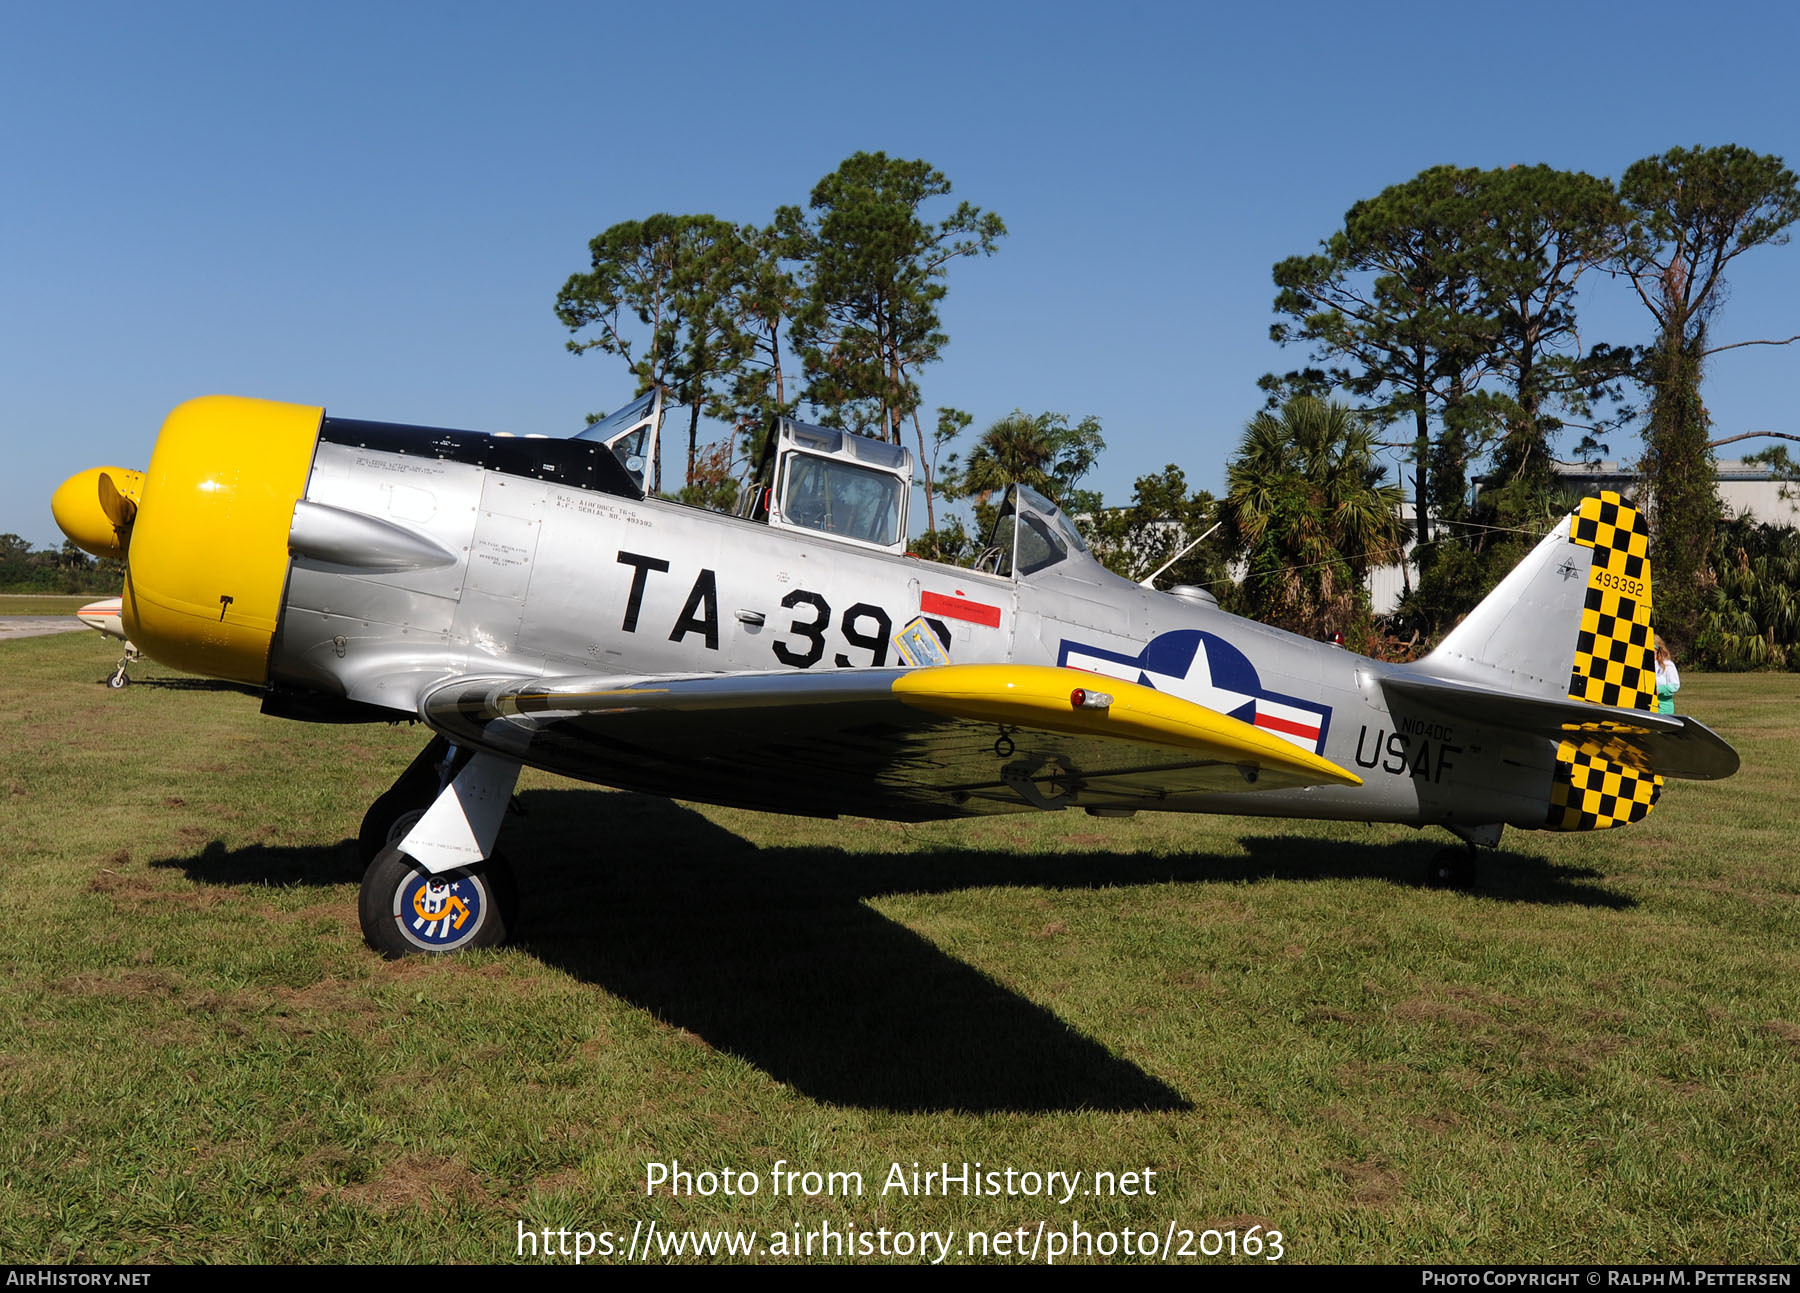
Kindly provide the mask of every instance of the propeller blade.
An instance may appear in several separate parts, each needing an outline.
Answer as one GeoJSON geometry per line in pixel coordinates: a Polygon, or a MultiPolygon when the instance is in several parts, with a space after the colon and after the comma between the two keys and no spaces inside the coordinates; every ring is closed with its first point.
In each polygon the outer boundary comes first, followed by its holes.
{"type": "Polygon", "coordinates": [[[137,506],[133,500],[120,492],[109,474],[103,471],[98,476],[99,503],[106,516],[121,534],[130,527],[135,519],[137,506]]]}

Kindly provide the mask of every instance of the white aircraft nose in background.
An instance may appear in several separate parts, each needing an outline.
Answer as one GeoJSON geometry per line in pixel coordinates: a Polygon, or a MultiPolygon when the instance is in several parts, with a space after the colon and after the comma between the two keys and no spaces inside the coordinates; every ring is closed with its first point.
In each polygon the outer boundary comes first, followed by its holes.
{"type": "Polygon", "coordinates": [[[95,601],[76,610],[76,617],[84,624],[110,637],[125,640],[126,635],[121,622],[122,599],[117,597],[95,601]]]}
{"type": "Polygon", "coordinates": [[[83,606],[76,611],[76,618],[83,624],[124,643],[124,653],[115,671],[107,680],[107,685],[115,690],[129,685],[128,667],[140,657],[138,649],[129,639],[122,622],[122,597],[114,597],[96,601],[83,606]]]}

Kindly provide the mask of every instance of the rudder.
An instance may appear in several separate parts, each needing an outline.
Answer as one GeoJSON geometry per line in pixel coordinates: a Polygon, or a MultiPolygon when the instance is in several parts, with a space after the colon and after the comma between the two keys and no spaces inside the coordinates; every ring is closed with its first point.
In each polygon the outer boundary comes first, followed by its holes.
{"type": "MultiPolygon", "coordinates": [[[[1655,709],[1655,657],[1651,625],[1652,589],[1648,550],[1648,528],[1642,513],[1611,492],[1584,499],[1571,519],[1570,542],[1594,550],[1568,690],[1569,698],[1622,708],[1650,711],[1655,709]]],[[[1650,813],[1660,795],[1663,779],[1605,759],[1591,747],[1565,740],[1557,749],[1546,827],[1564,831],[1604,829],[1640,821],[1650,813]]]]}
{"type": "Polygon", "coordinates": [[[1583,500],[1571,519],[1570,542],[1594,550],[1568,689],[1569,698],[1622,708],[1650,710],[1655,708],[1655,661],[1651,626],[1652,591],[1648,555],[1648,528],[1642,514],[1611,492],[1583,500]]]}
{"type": "MultiPolygon", "coordinates": [[[[1444,640],[1420,666],[1423,673],[1530,696],[1555,697],[1646,712],[1656,707],[1648,528],[1641,512],[1610,491],[1583,500],[1444,640]]],[[[1599,739],[1560,741],[1555,756],[1545,828],[1557,830],[1600,830],[1641,820],[1656,802],[1663,779],[1604,758],[1599,739]]]]}

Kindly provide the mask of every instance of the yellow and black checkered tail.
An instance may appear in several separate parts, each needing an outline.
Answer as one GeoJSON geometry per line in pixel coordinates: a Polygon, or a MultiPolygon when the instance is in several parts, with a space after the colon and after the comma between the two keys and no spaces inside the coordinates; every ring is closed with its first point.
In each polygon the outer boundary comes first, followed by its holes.
{"type": "MultiPolygon", "coordinates": [[[[1655,664],[1651,618],[1652,596],[1647,527],[1642,514],[1611,492],[1584,500],[1571,520],[1569,542],[1593,550],[1568,692],[1569,698],[1627,709],[1655,709],[1655,664]]],[[[1663,778],[1605,759],[1594,741],[1563,740],[1557,750],[1546,826],[1556,830],[1593,830],[1634,823],[1648,815],[1660,794],[1663,778]]]]}

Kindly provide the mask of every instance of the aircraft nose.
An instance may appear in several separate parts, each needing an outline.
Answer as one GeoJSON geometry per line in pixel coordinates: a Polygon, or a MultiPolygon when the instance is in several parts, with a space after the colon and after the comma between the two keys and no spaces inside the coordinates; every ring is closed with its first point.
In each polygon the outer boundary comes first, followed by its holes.
{"type": "Polygon", "coordinates": [[[52,496],[52,514],[62,532],[79,547],[95,556],[124,559],[145,476],[138,471],[114,466],[87,469],[67,479],[52,496]]]}
{"type": "Polygon", "coordinates": [[[295,504],[304,494],[323,408],[222,396],[207,396],[180,405],[165,420],[144,479],[142,504],[132,527],[124,625],[132,641],[155,660],[185,671],[261,685],[266,680],[268,653],[277,625],[289,561],[288,540],[295,504]]]}
{"type": "Polygon", "coordinates": [[[121,625],[122,598],[114,597],[93,602],[83,606],[76,611],[76,616],[83,624],[112,636],[123,636],[121,625]]]}

